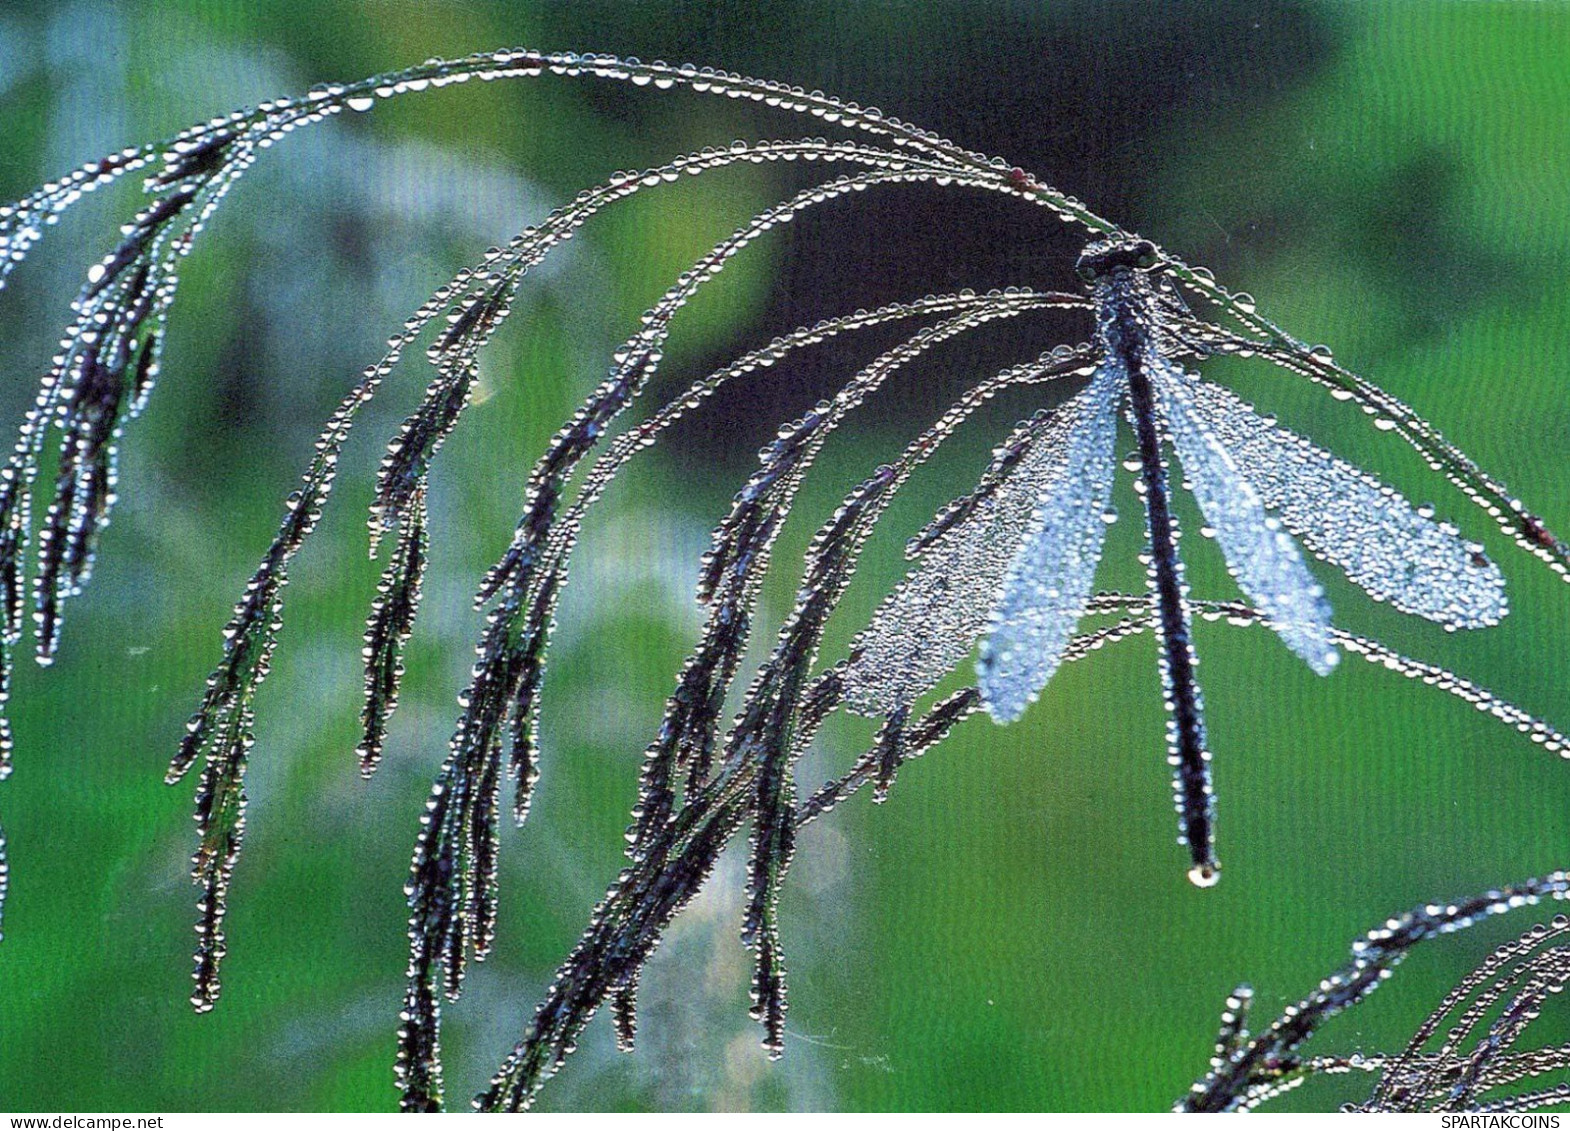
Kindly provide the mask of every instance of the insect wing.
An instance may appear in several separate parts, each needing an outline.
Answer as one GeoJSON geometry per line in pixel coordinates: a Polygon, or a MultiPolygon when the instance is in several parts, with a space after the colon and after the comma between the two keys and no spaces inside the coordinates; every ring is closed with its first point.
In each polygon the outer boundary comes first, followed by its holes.
{"type": "Polygon", "coordinates": [[[1190,487],[1240,588],[1263,614],[1288,647],[1320,674],[1328,674],[1339,658],[1331,641],[1329,608],[1297,545],[1278,520],[1268,515],[1264,501],[1229,450],[1211,430],[1206,419],[1196,408],[1199,383],[1159,357],[1152,357],[1150,365],[1168,432],[1190,487]]]}
{"type": "Polygon", "coordinates": [[[1454,627],[1481,627],[1497,623],[1508,610],[1500,569],[1453,533],[1419,513],[1400,494],[1355,467],[1256,414],[1250,405],[1215,383],[1189,380],[1194,413],[1243,468],[1264,503],[1312,554],[1341,568],[1348,578],[1375,598],[1403,611],[1454,627]]]}
{"type": "Polygon", "coordinates": [[[1078,427],[1065,440],[1062,459],[1042,482],[1024,539],[1007,567],[977,662],[979,685],[987,712],[1000,724],[1018,718],[1055,673],[1089,599],[1104,540],[1113,477],[1117,403],[1126,385],[1126,373],[1111,359],[1103,361],[1085,392],[1078,427]]]}
{"type": "Polygon", "coordinates": [[[921,563],[886,599],[852,645],[852,659],[843,673],[844,699],[852,711],[883,716],[912,703],[965,660],[987,627],[989,612],[1044,492],[1064,475],[1072,437],[1083,428],[1090,413],[1093,385],[1018,433],[1012,440],[1028,444],[1022,458],[990,492],[957,501],[944,511],[946,515],[962,505],[969,513],[936,536],[922,536],[921,563]]]}

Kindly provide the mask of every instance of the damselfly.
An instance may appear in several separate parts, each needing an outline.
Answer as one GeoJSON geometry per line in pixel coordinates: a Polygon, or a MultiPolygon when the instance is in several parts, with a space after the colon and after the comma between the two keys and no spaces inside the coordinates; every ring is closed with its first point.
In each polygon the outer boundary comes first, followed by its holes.
{"type": "Polygon", "coordinates": [[[849,705],[876,715],[904,711],[982,640],[977,666],[982,703],[998,723],[1016,720],[1057,670],[1091,597],[1112,489],[1118,410],[1125,403],[1138,446],[1129,468],[1138,472],[1149,543],[1149,589],[1154,600],[1181,840],[1190,848],[1192,882],[1207,887],[1219,878],[1212,833],[1214,810],[1202,703],[1190,630],[1191,618],[1163,444],[1170,445],[1240,588],[1288,647],[1321,676],[1337,663],[1327,604],[1292,535],[1376,598],[1451,628],[1496,624],[1506,611],[1503,576],[1476,545],[1416,510],[1392,489],[1262,417],[1227,390],[1184,373],[1180,362],[1233,346],[1215,326],[1197,321],[1163,269],[1163,257],[1149,240],[1120,236],[1089,244],[1077,265],[1094,298],[1099,354],[1087,389],[1016,436],[978,492],[958,502],[912,544],[926,560],[885,602],[861,636],[844,676],[849,705]]]}
{"type": "MultiPolygon", "coordinates": [[[[193,1005],[209,1010],[220,996],[227,900],[243,840],[255,701],[277,647],[290,566],[316,528],[357,415],[422,338],[435,376],[385,452],[371,509],[373,535],[395,542],[366,626],[361,772],[377,768],[397,701],[430,549],[425,499],[439,452],[471,401],[482,357],[531,271],[604,210],[642,193],[741,164],[839,168],[746,219],[680,274],[615,351],[602,381],[553,437],[531,472],[512,543],[479,584],[476,604],[488,610],[449,746],[426,805],[407,886],[410,952],[397,1062],[405,1109],[441,1107],[440,1005],[496,940],[503,777],[516,780],[515,820],[526,817],[541,766],[538,730],[548,651],[584,521],[630,462],[716,393],[832,339],[899,326],[921,327],[847,378],[832,397],[781,428],[716,528],[698,575],[705,620],[645,751],[627,861],[479,1106],[519,1110],[570,1054],[590,1017],[608,1005],[623,1045],[633,1041],[639,979],[665,928],[698,891],[742,828],[751,828],[743,938],[754,954],[753,1008],[772,1054],[783,1050],[786,995],[777,906],[800,830],[868,784],[882,797],[900,769],[984,706],[999,722],[1017,718],[1061,664],[1154,626],[1160,638],[1179,806],[1197,883],[1216,879],[1205,733],[1188,629],[1194,614],[1269,625],[1318,672],[1330,670],[1338,648],[1454,694],[1554,751],[1570,745],[1561,733],[1467,680],[1337,629],[1290,533],[1377,598],[1451,627],[1491,624],[1506,612],[1500,576],[1479,550],[1364,474],[1263,419],[1227,391],[1184,374],[1182,364],[1215,354],[1257,356],[1327,386],[1397,433],[1552,570],[1570,577],[1570,549],[1517,499],[1402,403],[1258,315],[1249,301],[1018,168],[856,103],[723,71],[597,55],[508,50],[428,63],[214,118],[169,140],[112,153],[0,209],[0,283],[65,211],[91,192],[140,171],[150,198],[88,275],[0,479],[0,708],[31,605],[37,658],[54,658],[65,604],[85,584],[116,494],[115,451],[122,427],[143,408],[157,375],[183,259],[244,172],[283,137],[343,113],[366,113],[387,100],[468,81],[563,76],[752,101],[859,135],[739,141],[611,175],[456,274],[415,311],[341,400],[223,634],[220,657],[168,771],[172,784],[201,764],[193,877],[199,889],[193,1005]],[[1090,296],[1016,288],[928,295],[795,328],[699,377],[634,424],[615,430],[658,381],[673,323],[691,299],[756,239],[822,205],[897,186],[984,192],[1075,226],[1095,239],[1078,264],[1090,296]],[[1052,309],[1093,312],[1098,338],[980,378],[892,461],[870,471],[821,525],[803,560],[794,603],[750,678],[743,677],[775,548],[830,433],[940,343],[1006,320],[1052,309]],[[983,404],[1003,389],[1084,376],[1089,388],[1012,434],[975,490],[945,509],[912,543],[923,563],[881,608],[850,656],[819,664],[825,636],[872,532],[910,476],[983,404]],[[1150,536],[1150,595],[1091,594],[1112,478],[1118,415],[1128,405],[1150,536]],[[1249,604],[1191,601],[1185,589],[1161,441],[1169,439],[1249,604]],[[844,772],[803,797],[796,781],[804,752],[840,706],[883,717],[876,739],[844,772]],[[979,686],[921,702],[980,643],[979,686]],[[55,432],[58,470],[51,487],[42,465],[55,432]],[[1120,618],[1076,635],[1081,613],[1120,618]],[[1214,322],[1192,315],[1185,300],[1208,303],[1214,322]]],[[[8,767],[10,733],[0,710],[0,776],[8,767]]]]}

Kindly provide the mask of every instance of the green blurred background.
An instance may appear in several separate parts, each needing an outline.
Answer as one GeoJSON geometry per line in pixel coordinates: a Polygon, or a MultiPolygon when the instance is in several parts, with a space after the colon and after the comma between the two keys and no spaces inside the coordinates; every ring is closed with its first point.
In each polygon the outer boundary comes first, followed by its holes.
{"type": "MultiPolygon", "coordinates": [[[[241,183],[188,261],[160,389],[124,444],[120,505],[91,588],[70,609],[61,660],[16,676],[17,771],[0,792],[14,875],[0,962],[0,1110],[387,1109],[405,950],[402,886],[420,807],[443,753],[479,623],[467,595],[509,538],[529,465],[663,287],[711,243],[798,184],[803,170],[747,167],[652,191],[598,219],[529,284],[433,481],[434,570],[386,763],[369,784],[354,769],[360,627],[375,581],[362,519],[380,446],[418,398],[422,366],[410,363],[363,419],[323,530],[295,567],[279,661],[261,699],[247,847],[235,877],[224,1000],[202,1018],[188,1009],[190,789],[159,784],[235,597],[270,537],[322,419],[404,316],[454,271],[609,172],[737,137],[802,136],[828,127],[726,100],[552,77],[416,94],[288,138],[241,183]]],[[[1262,311],[1410,402],[1562,531],[1570,526],[1570,130],[1570,6],[1541,3],[529,3],[12,2],[0,10],[0,197],[11,199],[76,164],[234,107],[439,56],[516,44],[689,61],[822,88],[1004,156],[1259,298],[1262,311]]],[[[793,1001],[785,1059],[770,1066],[747,1019],[738,858],[679,922],[646,979],[640,1051],[617,1055],[602,1018],[541,1101],[544,1108],[1146,1109],[1167,1107],[1204,1068],[1225,992],[1251,980],[1263,1022],[1345,959],[1347,942],[1391,913],[1570,865],[1570,767],[1451,697],[1353,659],[1319,680],[1263,631],[1200,626],[1226,876],[1215,891],[1192,889],[1175,838],[1152,641],[1133,639],[1063,672],[1024,721],[1004,730],[979,717],[902,775],[887,806],[851,802],[806,833],[784,907],[793,1001]]],[[[501,939],[446,1020],[450,1096],[459,1107],[500,1062],[615,871],[642,751],[700,622],[690,594],[705,536],[772,432],[892,341],[868,337],[759,375],[635,467],[587,532],[552,656],[542,785],[529,825],[505,837],[501,939]]],[[[798,323],[960,285],[1070,287],[1078,238],[1034,208],[924,186],[865,194],[823,209],[752,247],[678,321],[659,394],[798,323]]],[[[1570,591],[1361,413],[1274,369],[1238,363],[1208,370],[1290,424],[1454,518],[1505,566],[1514,611],[1502,627],[1455,637],[1379,606],[1324,570],[1340,624],[1462,673],[1570,727],[1570,591]]],[[[960,340],[861,413],[803,500],[764,606],[775,623],[789,606],[791,562],[842,492],[976,378],[1088,327],[1044,320],[960,340]]],[[[130,189],[91,201],[49,236],[0,299],[1,409],[18,420],[80,280],[135,203],[130,189]]],[[[838,648],[899,576],[902,539],[970,482],[1002,429],[1033,406],[1018,399],[966,429],[891,514],[831,635],[838,648]]],[[[1371,1002],[1337,1021],[1320,1048],[1390,1050],[1493,942],[1528,926],[1527,913],[1426,948],[1371,1002]]],[[[1137,503],[1125,482],[1102,582],[1139,586],[1137,503]]],[[[830,727],[802,770],[805,787],[845,766],[870,738],[864,720],[830,727]]],[[[1192,539],[1189,568],[1199,594],[1232,594],[1213,547],[1192,539]]],[[[1291,1104],[1331,1106],[1367,1087],[1344,1079],[1305,1087],[1291,1104]]]]}

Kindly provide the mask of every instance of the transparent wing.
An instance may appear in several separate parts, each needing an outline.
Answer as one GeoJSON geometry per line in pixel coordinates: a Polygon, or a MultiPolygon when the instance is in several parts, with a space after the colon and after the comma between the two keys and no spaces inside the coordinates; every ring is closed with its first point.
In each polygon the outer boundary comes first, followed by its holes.
{"type": "Polygon", "coordinates": [[[1023,541],[1007,567],[1002,587],[989,619],[989,633],[982,643],[977,667],[983,704],[996,722],[1007,723],[1019,717],[1056,671],[1089,598],[1106,531],[1105,521],[1114,473],[1113,450],[1116,432],[1116,407],[1128,379],[1121,366],[1109,358],[1103,361],[1084,394],[1079,421],[1063,445],[1062,459],[1039,484],[1039,494],[1023,541]]]}
{"type": "Polygon", "coordinates": [[[852,645],[852,657],[843,674],[844,697],[848,708],[868,715],[885,715],[909,705],[967,657],[986,628],[989,612],[1044,492],[1065,474],[1071,439],[1086,423],[1094,384],[1053,411],[1042,415],[1013,436],[988,474],[996,474],[1009,446],[1025,444],[1024,453],[992,491],[974,493],[944,509],[939,521],[963,508],[964,516],[939,533],[918,535],[921,562],[882,604],[852,645]]]}
{"type": "Polygon", "coordinates": [[[1267,508],[1315,555],[1335,565],[1376,600],[1388,601],[1400,610],[1448,625],[1471,628],[1495,624],[1508,612],[1503,576],[1498,567],[1450,530],[1422,515],[1392,488],[1294,434],[1257,415],[1250,405],[1217,384],[1185,378],[1191,387],[1194,414],[1243,468],[1267,508]]]}
{"type": "Polygon", "coordinates": [[[1328,674],[1339,659],[1331,640],[1330,610],[1297,545],[1275,517],[1268,516],[1264,502],[1235,457],[1211,429],[1196,400],[1202,383],[1157,356],[1149,360],[1166,425],[1188,483],[1242,591],[1253,601],[1288,647],[1319,674],[1328,674]]]}

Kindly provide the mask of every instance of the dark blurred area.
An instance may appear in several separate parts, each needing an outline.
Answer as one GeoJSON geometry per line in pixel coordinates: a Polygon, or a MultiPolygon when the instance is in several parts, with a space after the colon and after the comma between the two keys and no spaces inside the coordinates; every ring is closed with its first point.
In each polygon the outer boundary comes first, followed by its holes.
{"type": "MultiPolygon", "coordinates": [[[[1003,155],[1132,229],[1141,230],[1162,217],[1162,171],[1167,147],[1189,122],[1281,96],[1306,80],[1332,55],[1339,35],[1334,18],[1307,5],[1186,0],[1176,3],[956,3],[574,4],[551,8],[541,29],[542,43],[599,44],[598,49],[670,60],[698,60],[741,73],[773,77],[880,108],[987,154],[1003,155]],[[633,32],[628,19],[648,21],[633,32]]],[[[787,229],[774,285],[754,321],[758,335],[924,294],[1012,286],[1079,291],[1069,269],[1085,237],[1031,209],[978,193],[924,185],[890,187],[805,213],[787,229]]],[[[725,392],[696,458],[743,472],[754,460],[749,420],[789,420],[839,383],[804,366],[789,379],[725,392]]],[[[968,380],[1087,333],[1083,320],[1039,319],[1035,325],[1002,325],[972,349],[957,380],[923,380],[901,408],[909,424],[935,416],[968,380]]],[[[591,104],[602,114],[627,123],[640,135],[668,137],[685,107],[640,98],[637,91],[608,83],[590,91],[591,104]]],[[[816,131],[820,126],[749,108],[746,135],[816,131]]],[[[693,365],[699,371],[721,365],[728,357],[720,350],[693,365]]]]}

